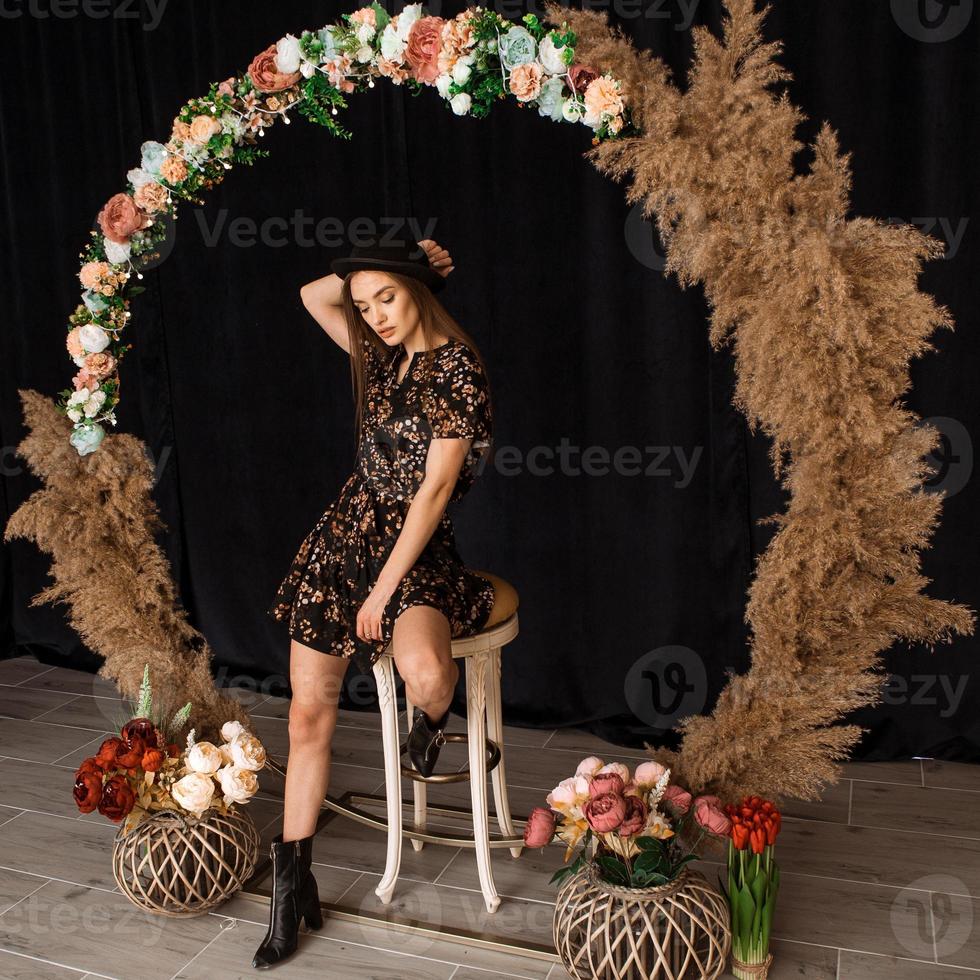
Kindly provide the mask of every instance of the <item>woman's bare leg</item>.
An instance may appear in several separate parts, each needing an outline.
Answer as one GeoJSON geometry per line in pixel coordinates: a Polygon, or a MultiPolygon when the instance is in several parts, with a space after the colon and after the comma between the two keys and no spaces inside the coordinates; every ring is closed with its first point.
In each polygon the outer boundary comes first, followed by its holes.
{"type": "Polygon", "coordinates": [[[412,704],[422,709],[432,722],[438,720],[450,705],[459,674],[459,669],[451,654],[451,630],[447,617],[435,607],[416,605],[408,608],[396,618],[392,634],[392,652],[398,672],[405,682],[406,695],[412,704]]]}
{"type": "Polygon", "coordinates": [[[300,840],[313,834],[329,782],[332,738],[336,727],[339,697],[350,660],[342,657],[323,653],[292,640],[290,650],[290,680],[292,691],[288,725],[289,749],[284,800],[283,841],[300,840]]]}

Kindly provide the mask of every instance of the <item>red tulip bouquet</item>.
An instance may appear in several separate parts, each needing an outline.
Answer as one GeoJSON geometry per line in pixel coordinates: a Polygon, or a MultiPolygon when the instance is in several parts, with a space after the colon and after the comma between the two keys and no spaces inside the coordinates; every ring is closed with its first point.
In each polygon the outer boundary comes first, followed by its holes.
{"type": "Polygon", "coordinates": [[[144,675],[135,717],[122,726],[119,735],[105,739],[96,755],[85,759],[75,774],[73,796],[81,813],[98,812],[114,823],[123,823],[123,833],[128,832],[153,813],[167,809],[200,818],[208,808],[226,812],[235,804],[247,802],[258,789],[256,772],[266,764],[265,748],[235,720],[222,726],[222,745],[195,741],[193,729],[188,735],[185,751],[173,741],[189,720],[191,705],[186,705],[166,723],[151,719],[153,712],[148,667],[144,675]]]}
{"type": "Polygon", "coordinates": [[[558,882],[592,862],[602,878],[612,884],[629,887],[657,887],[678,878],[688,863],[698,858],[707,841],[727,839],[732,824],[716,796],[693,797],[685,788],[669,782],[670,770],[655,761],[641,763],[631,775],[627,766],[590,757],[581,761],[574,776],[562,781],[547,797],[548,807],[535,807],[529,816],[523,837],[527,847],[544,847],[556,837],[567,844],[564,859],[567,863],[579,844],[583,847],[577,858],[556,871],[550,882],[558,882]]]}
{"type": "Polygon", "coordinates": [[[746,796],[739,805],[729,805],[724,809],[731,821],[728,855],[728,897],[731,913],[733,975],[740,980],[755,980],[766,976],[771,959],[769,947],[780,875],[774,856],[774,845],[781,826],[781,815],[772,802],[756,796],[746,796]]]}

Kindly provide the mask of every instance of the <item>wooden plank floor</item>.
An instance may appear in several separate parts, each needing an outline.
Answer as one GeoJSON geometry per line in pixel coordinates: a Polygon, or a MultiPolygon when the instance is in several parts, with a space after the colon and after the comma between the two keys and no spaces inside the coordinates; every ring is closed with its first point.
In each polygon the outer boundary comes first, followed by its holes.
{"type": "MultiPolygon", "coordinates": [[[[96,814],[80,816],[71,799],[72,772],[128,714],[113,685],[92,675],[21,658],[0,662],[0,979],[113,977],[125,980],[255,977],[250,958],[265,932],[266,908],[239,895],[215,914],[180,921],[143,914],[120,895],[110,872],[113,825],[96,814]]],[[[848,764],[844,779],[819,802],[789,805],[779,848],[784,876],[777,916],[773,980],[800,976],[820,980],[932,980],[980,977],[980,767],[929,761],[848,764]]],[[[495,915],[485,913],[472,850],[430,845],[417,853],[406,843],[392,909],[440,925],[549,942],[555,890],[547,881],[561,862],[562,847],[526,852],[516,861],[504,849],[492,852],[495,881],[503,900],[495,915]]],[[[568,976],[559,964],[402,933],[373,923],[328,919],[319,935],[303,935],[301,953],[275,971],[281,978],[397,978],[407,980],[483,980],[500,977],[558,980],[568,976]]],[[[647,758],[643,752],[618,748],[577,730],[544,731],[507,727],[504,741],[512,813],[524,817],[587,754],[625,761],[647,758]]],[[[315,844],[314,861],[322,898],[369,912],[384,910],[373,891],[384,869],[385,845],[381,832],[336,816],[315,844]]],[[[343,711],[334,746],[331,792],[384,793],[379,715],[343,711]]],[[[287,701],[239,690],[270,753],[284,758],[287,745],[287,701]]],[[[262,773],[262,794],[248,805],[266,843],[278,831],[281,811],[275,776],[262,773]]],[[[429,788],[430,803],[467,806],[470,787],[465,782],[429,788]]],[[[441,753],[439,769],[465,766],[465,746],[449,743],[441,753]]],[[[714,879],[720,866],[703,862],[701,870],[714,879]]],[[[449,730],[465,730],[464,720],[453,716],[449,730]]]]}

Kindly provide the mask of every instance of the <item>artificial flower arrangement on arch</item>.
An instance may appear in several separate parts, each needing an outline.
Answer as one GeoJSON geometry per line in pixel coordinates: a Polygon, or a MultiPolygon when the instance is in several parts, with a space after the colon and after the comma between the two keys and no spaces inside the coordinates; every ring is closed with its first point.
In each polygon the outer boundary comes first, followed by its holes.
{"type": "Polygon", "coordinates": [[[619,80],[575,59],[576,36],[565,24],[548,30],[535,14],[526,14],[518,25],[489,9],[473,5],[450,20],[426,14],[421,2],[408,5],[392,17],[375,1],[321,29],[284,37],[255,57],[245,72],[212,85],[206,97],[190,100],[177,114],[169,141],[144,143],[139,167],[129,171],[127,189],[113,196],[98,214],[98,228],[81,254],[82,301],[69,318],[67,349],[78,370],[71,389],[61,390],[57,408],[75,424],[69,440],[81,456],[96,450],[105,436],[104,421],[116,426],[115,409],[120,399],[119,364],[132,345],[122,343],[121,334],[131,315],[129,301],[143,289],[129,282],[155,256],[167,233],[167,218],[177,218],[177,199],[204,203],[198,195],[219,183],[234,164],[250,164],[269,153],[255,143],[278,118],[289,124],[292,109],[344,139],[353,135],[336,121],[338,108],[346,108],[345,95],[372,88],[379,77],[417,93],[433,87],[454,114],[485,118],[495,102],[508,95],[553,121],[584,124],[593,130],[592,144],[636,134],[619,80]]]}

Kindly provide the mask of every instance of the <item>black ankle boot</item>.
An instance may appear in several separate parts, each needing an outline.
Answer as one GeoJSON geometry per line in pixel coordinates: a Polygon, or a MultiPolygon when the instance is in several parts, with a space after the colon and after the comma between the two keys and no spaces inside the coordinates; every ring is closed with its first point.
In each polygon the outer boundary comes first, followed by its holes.
{"type": "Polygon", "coordinates": [[[318,930],[323,925],[316,880],[311,870],[313,836],[284,843],[280,834],[271,843],[273,870],[273,891],[270,908],[270,922],[268,931],[253,960],[252,966],[259,969],[267,968],[290,956],[297,948],[300,921],[304,919],[309,929],[318,930]]]}
{"type": "Polygon", "coordinates": [[[447,742],[442,728],[448,723],[450,712],[448,708],[440,719],[430,724],[427,714],[417,707],[414,722],[407,741],[407,748],[414,767],[425,777],[430,776],[434,769],[441,746],[447,742]]]}

